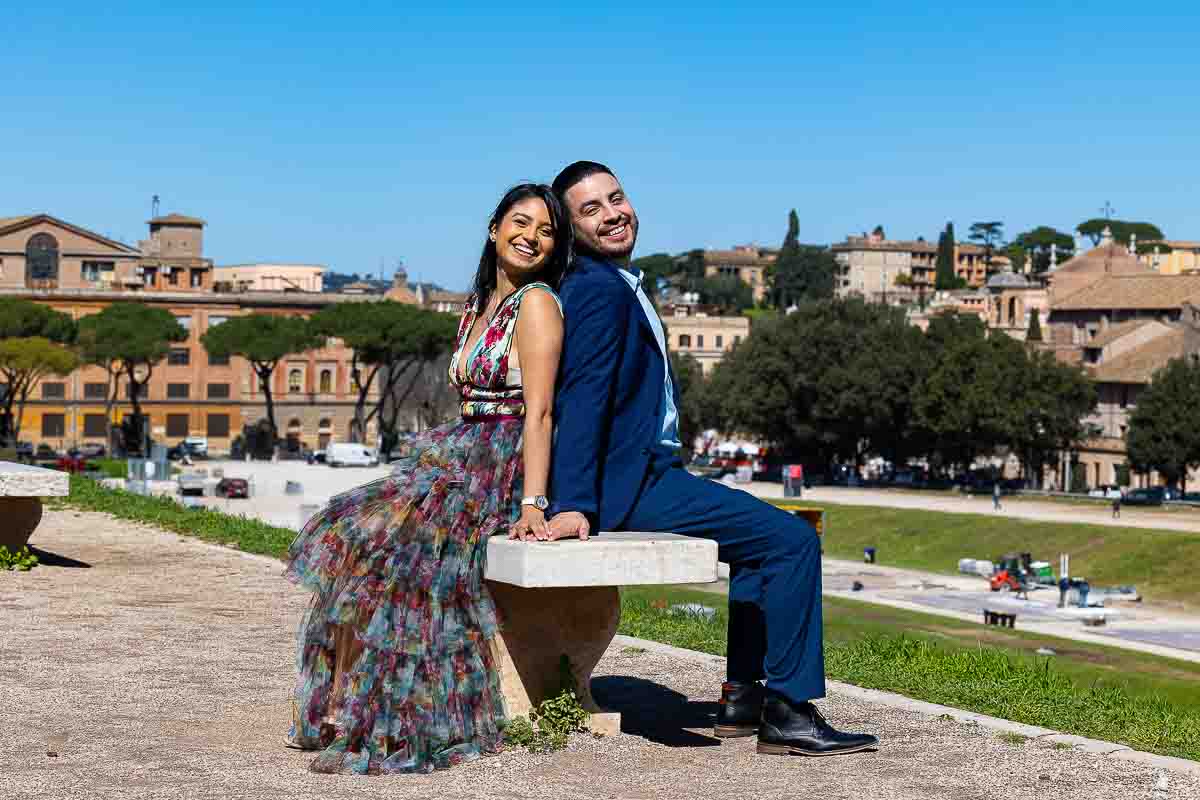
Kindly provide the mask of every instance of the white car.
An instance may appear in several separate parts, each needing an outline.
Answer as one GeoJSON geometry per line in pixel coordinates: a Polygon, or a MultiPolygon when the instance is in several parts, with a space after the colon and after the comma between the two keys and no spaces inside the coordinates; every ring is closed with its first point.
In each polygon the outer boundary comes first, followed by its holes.
{"type": "Polygon", "coordinates": [[[1089,491],[1088,495],[1093,498],[1114,499],[1122,497],[1123,494],[1120,488],[1114,485],[1101,485],[1089,491]]]}
{"type": "Polygon", "coordinates": [[[372,449],[361,444],[355,443],[332,443],[326,448],[325,461],[330,467],[353,466],[368,466],[373,467],[378,465],[378,457],[372,449]]]}
{"type": "Polygon", "coordinates": [[[207,456],[208,448],[207,438],[203,436],[188,436],[183,441],[184,446],[194,455],[207,456]]]}

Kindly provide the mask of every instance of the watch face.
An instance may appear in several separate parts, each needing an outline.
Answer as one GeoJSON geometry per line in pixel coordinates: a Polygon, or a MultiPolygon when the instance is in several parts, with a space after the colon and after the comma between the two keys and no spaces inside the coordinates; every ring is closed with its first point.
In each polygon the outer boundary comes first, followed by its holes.
{"type": "Polygon", "coordinates": [[[539,510],[543,511],[547,509],[549,504],[548,499],[544,496],[537,496],[534,503],[535,507],[539,510]]]}

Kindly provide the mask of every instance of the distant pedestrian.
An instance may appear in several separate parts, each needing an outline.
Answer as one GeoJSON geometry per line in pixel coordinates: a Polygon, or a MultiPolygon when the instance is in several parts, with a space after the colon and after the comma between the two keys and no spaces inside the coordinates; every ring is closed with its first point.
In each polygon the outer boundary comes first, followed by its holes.
{"type": "Polygon", "coordinates": [[[1001,489],[1000,484],[998,481],[994,483],[992,495],[993,501],[993,506],[995,511],[1002,511],[1001,498],[1001,489]]]}
{"type": "Polygon", "coordinates": [[[1112,507],[1112,517],[1115,519],[1120,519],[1121,513],[1122,495],[1118,494],[1113,500],[1112,507]]]}

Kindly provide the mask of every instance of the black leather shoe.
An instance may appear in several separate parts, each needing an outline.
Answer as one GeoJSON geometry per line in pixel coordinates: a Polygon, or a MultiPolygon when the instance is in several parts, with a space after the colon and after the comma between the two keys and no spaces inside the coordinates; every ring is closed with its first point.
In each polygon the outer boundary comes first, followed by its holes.
{"type": "Polygon", "coordinates": [[[730,738],[750,736],[759,732],[765,689],[758,683],[724,682],[722,686],[722,691],[714,731],[715,736],[721,738],[730,738]]]}
{"type": "Polygon", "coordinates": [[[793,704],[777,692],[767,690],[763,705],[762,719],[757,746],[757,753],[773,755],[825,756],[857,752],[878,746],[878,739],[874,735],[841,732],[831,727],[812,703],[793,704]]]}

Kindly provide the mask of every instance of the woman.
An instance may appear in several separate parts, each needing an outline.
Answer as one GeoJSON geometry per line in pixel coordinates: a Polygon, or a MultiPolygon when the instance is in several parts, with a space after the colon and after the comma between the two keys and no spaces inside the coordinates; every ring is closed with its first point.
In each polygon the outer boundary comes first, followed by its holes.
{"type": "Polygon", "coordinates": [[[496,612],[483,581],[488,536],[507,531],[510,538],[550,538],[543,512],[549,471],[554,383],[562,341],[561,309],[554,291],[571,257],[571,226],[549,186],[524,184],[507,192],[492,215],[472,294],[465,306],[449,376],[462,397],[462,419],[419,436],[410,456],[395,463],[392,475],[339,496],[308,522],[291,547],[287,575],[315,593],[301,628],[292,745],[321,751],[309,767],[316,772],[390,773],[431,771],[501,749],[504,705],[490,641],[497,631],[496,612]]]}

